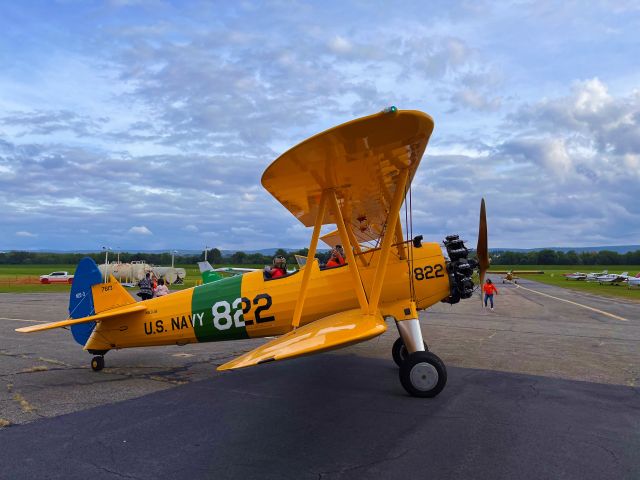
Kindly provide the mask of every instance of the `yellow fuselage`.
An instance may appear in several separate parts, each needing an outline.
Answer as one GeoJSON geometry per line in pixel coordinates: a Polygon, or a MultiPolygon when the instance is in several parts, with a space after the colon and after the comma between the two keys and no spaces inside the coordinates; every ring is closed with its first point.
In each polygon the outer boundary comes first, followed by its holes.
{"type": "MultiPolygon", "coordinates": [[[[102,351],[117,348],[230,340],[282,335],[292,329],[291,323],[301,284],[302,271],[279,279],[265,280],[260,270],[240,276],[231,277],[145,301],[146,310],[99,322],[85,346],[86,350],[102,351]]],[[[426,243],[416,249],[409,243],[413,260],[412,267],[397,255],[391,255],[386,272],[379,307],[383,316],[404,317],[409,299],[414,299],[419,310],[427,308],[450,294],[449,278],[440,246],[436,243],[426,243]],[[415,294],[411,295],[411,279],[415,294]]],[[[300,323],[304,325],[332,314],[359,307],[349,265],[321,270],[316,262],[304,268],[313,268],[300,323]]],[[[362,254],[364,262],[357,261],[365,292],[370,293],[381,251],[373,250],[362,254]]]]}

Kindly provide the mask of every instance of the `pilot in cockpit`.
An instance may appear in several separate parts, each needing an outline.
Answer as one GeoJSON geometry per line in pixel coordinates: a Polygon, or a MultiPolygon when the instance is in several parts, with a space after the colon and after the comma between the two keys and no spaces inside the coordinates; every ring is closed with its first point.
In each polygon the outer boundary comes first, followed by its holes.
{"type": "Polygon", "coordinates": [[[331,252],[331,256],[326,265],[327,268],[335,267],[340,266],[345,264],[345,254],[343,249],[341,245],[336,245],[331,252]]]}
{"type": "Polygon", "coordinates": [[[265,267],[264,271],[264,275],[265,279],[273,279],[282,277],[287,275],[286,266],[286,258],[280,255],[273,258],[273,265],[265,267]]]}

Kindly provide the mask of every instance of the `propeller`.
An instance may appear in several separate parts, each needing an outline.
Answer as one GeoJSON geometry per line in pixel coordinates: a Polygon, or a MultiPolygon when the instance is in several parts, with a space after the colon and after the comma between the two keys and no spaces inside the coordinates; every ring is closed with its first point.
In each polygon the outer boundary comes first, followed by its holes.
{"type": "Polygon", "coordinates": [[[481,201],[479,227],[477,247],[477,255],[479,267],[479,278],[480,286],[483,286],[485,274],[489,267],[488,240],[487,225],[486,216],[485,201],[483,197],[481,201]]]}

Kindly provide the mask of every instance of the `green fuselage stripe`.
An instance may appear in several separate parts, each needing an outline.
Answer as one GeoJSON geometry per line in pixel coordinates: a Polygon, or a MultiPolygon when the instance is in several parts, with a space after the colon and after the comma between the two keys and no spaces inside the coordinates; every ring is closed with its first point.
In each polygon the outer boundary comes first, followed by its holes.
{"type": "Polygon", "coordinates": [[[195,288],[192,297],[192,314],[195,336],[199,342],[218,341],[249,338],[245,327],[242,313],[241,290],[242,276],[234,276],[203,285],[195,288]]]}

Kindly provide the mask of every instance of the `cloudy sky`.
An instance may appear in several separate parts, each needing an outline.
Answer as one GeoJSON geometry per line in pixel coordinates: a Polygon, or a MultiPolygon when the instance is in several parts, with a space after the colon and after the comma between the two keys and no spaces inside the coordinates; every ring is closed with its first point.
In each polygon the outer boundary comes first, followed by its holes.
{"type": "Polygon", "coordinates": [[[0,2],[0,249],[99,249],[103,244],[116,249],[166,249],[304,247],[311,235],[259,185],[264,168],[288,148],[323,129],[391,106],[426,111],[437,125],[413,185],[414,231],[435,242],[454,232],[475,243],[480,197],[486,197],[491,247],[591,246],[640,243],[640,5],[637,1],[389,2],[360,1],[314,2],[175,2],[159,0],[0,2]]]}

